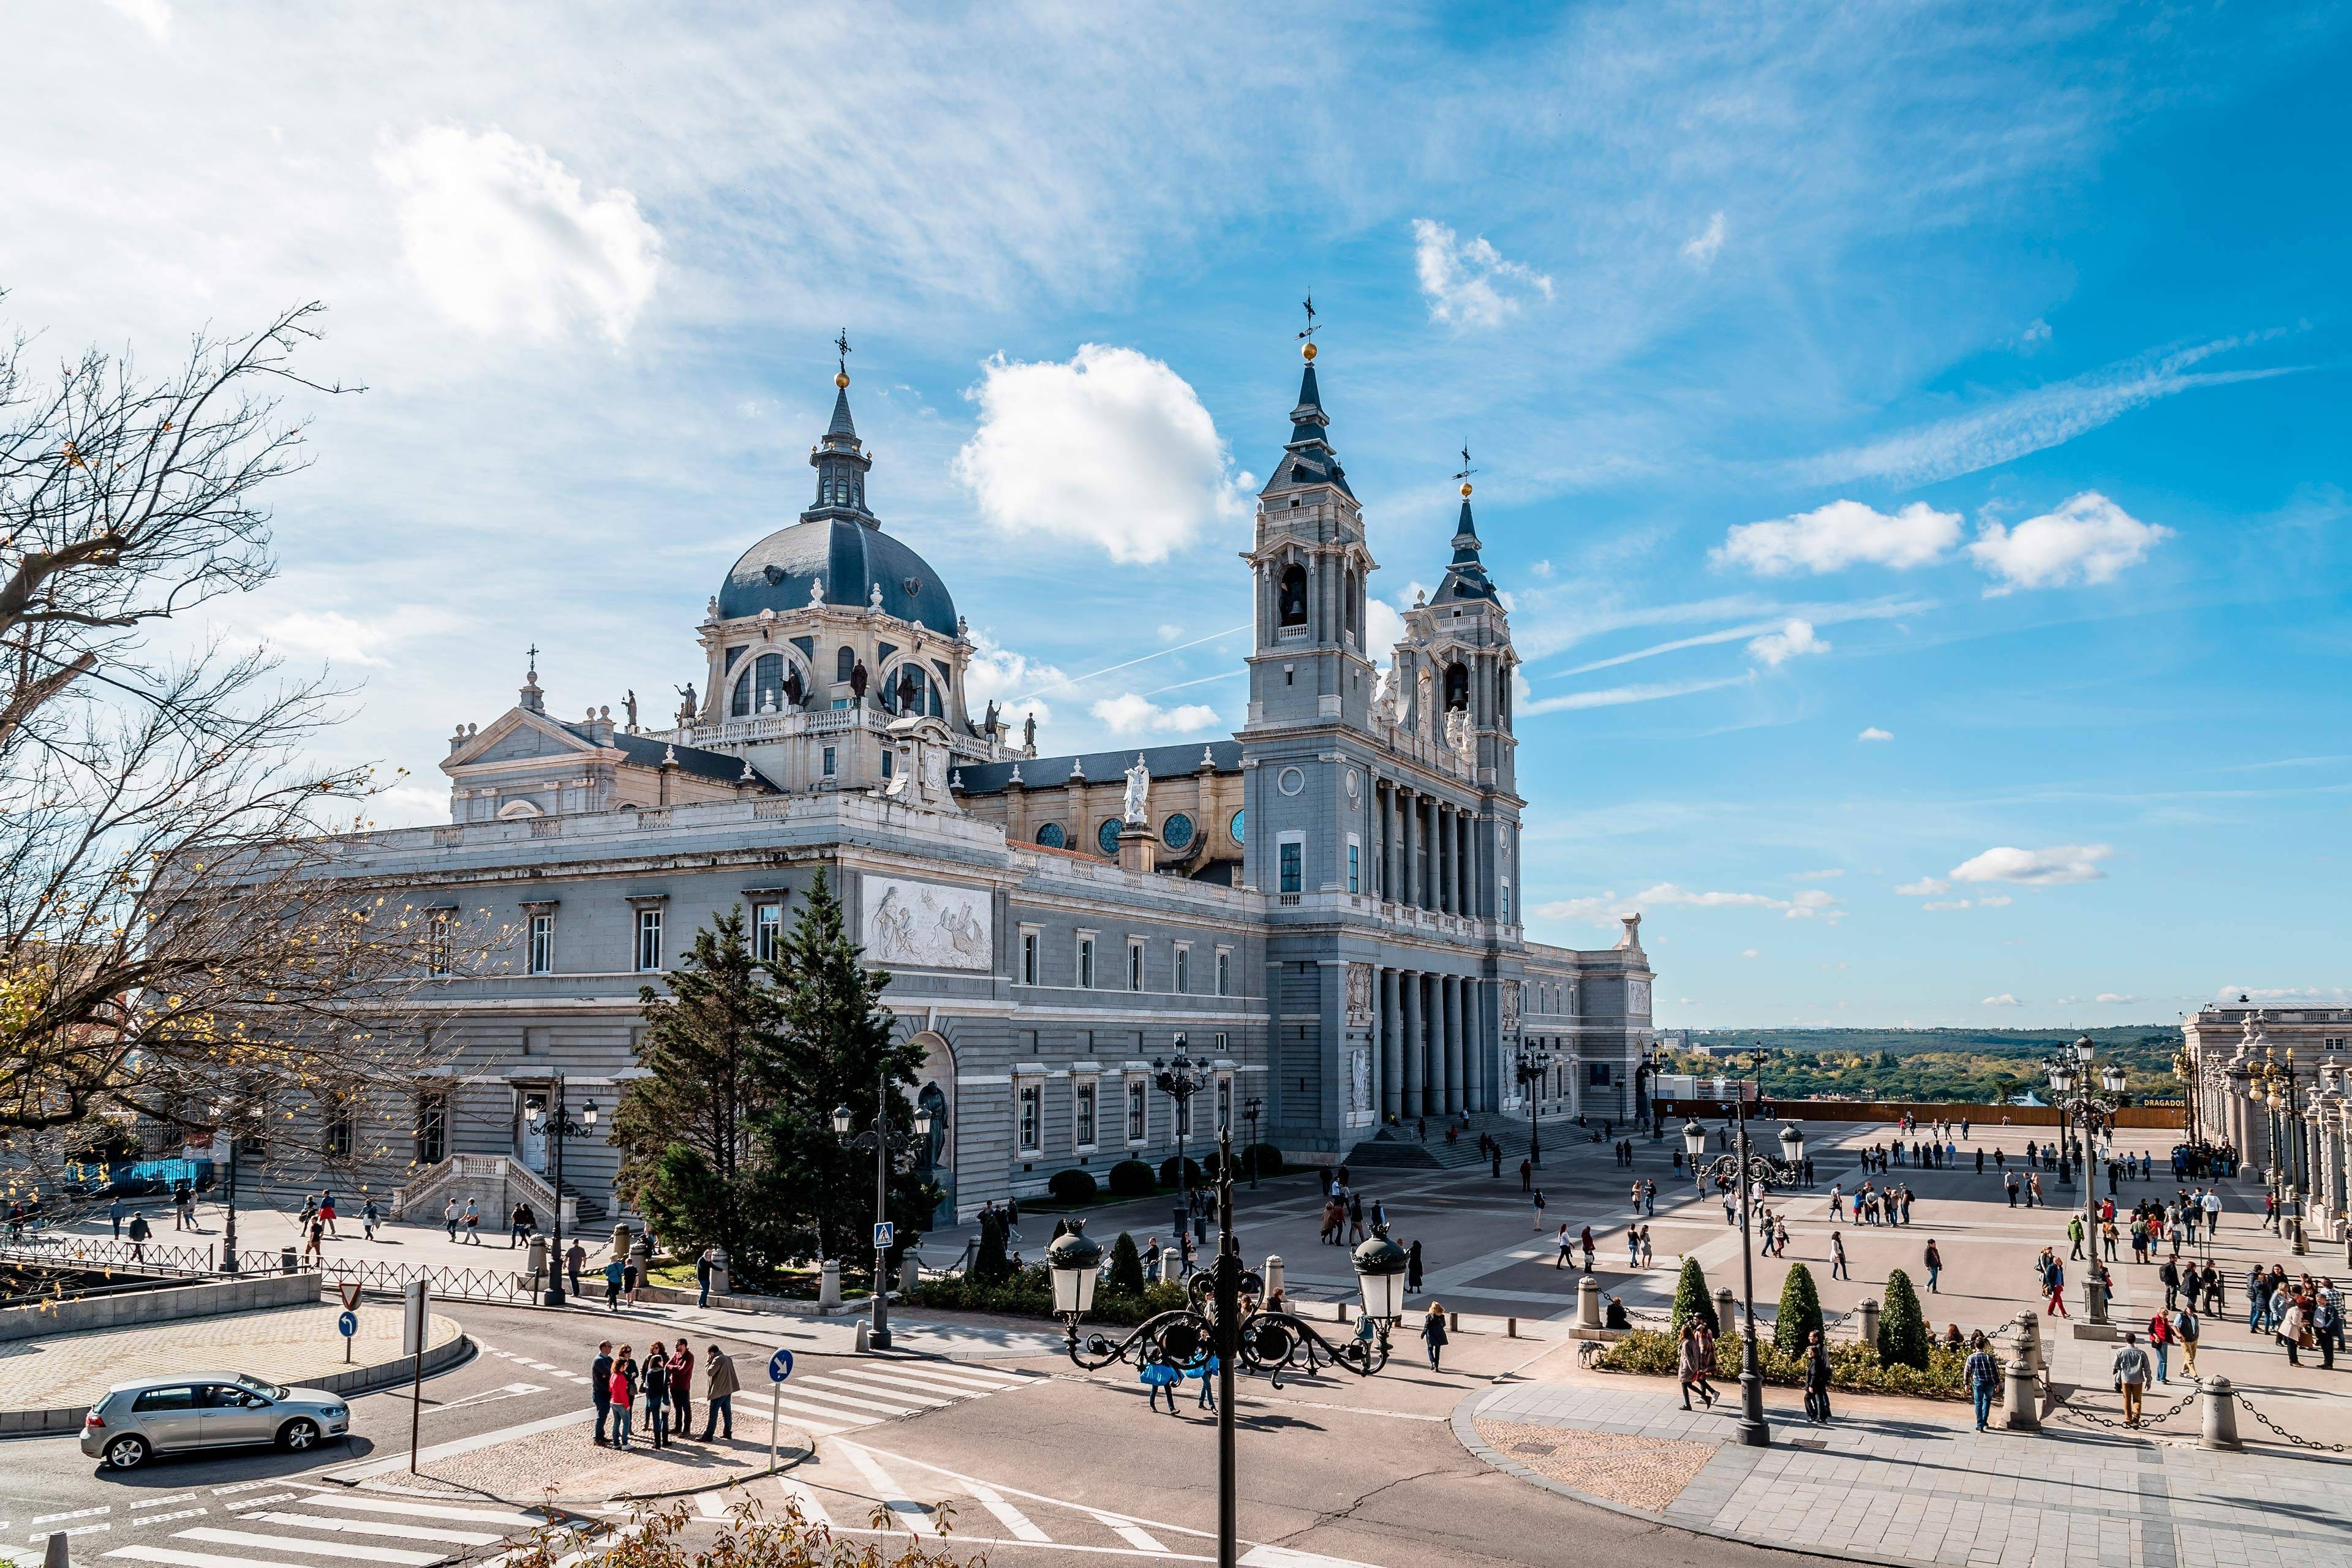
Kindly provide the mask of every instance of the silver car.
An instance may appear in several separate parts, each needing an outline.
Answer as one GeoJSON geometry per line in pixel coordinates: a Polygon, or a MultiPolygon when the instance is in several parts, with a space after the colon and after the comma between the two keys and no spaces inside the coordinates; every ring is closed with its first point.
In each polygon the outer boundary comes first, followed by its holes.
{"type": "Polygon", "coordinates": [[[235,1447],[272,1446],[295,1453],[309,1451],[325,1439],[347,1435],[350,1410],[342,1397],[319,1389],[278,1385],[245,1373],[216,1373],[176,1377],[148,1377],[115,1384],[88,1413],[81,1438],[81,1451],[113,1469],[133,1469],[153,1455],[235,1447]]]}

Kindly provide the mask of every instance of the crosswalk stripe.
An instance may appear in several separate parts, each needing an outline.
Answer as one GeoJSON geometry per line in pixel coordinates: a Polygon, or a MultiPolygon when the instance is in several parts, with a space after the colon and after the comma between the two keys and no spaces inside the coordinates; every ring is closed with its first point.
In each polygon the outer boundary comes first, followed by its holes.
{"type": "Polygon", "coordinates": [[[903,1494],[903,1490],[868,1453],[855,1445],[843,1444],[836,1447],[875,1489],[879,1500],[917,1535],[937,1535],[938,1530],[928,1510],[903,1494]]]}
{"type": "Polygon", "coordinates": [[[203,1494],[192,1491],[161,1498],[137,1500],[125,1505],[132,1511],[194,1500],[203,1494]]]}
{"type": "Polygon", "coordinates": [[[398,1513],[421,1518],[499,1523],[519,1528],[535,1528],[544,1521],[538,1513],[464,1508],[370,1496],[319,1493],[310,1495],[301,1500],[310,1505],[368,1511],[398,1513]]]}
{"type": "Polygon", "coordinates": [[[399,1565],[403,1568],[425,1568],[450,1554],[445,1552],[419,1552],[313,1539],[295,1539],[256,1532],[199,1527],[174,1533],[173,1539],[199,1541],[206,1543],[289,1551],[350,1561],[399,1565]]]}
{"type": "Polygon", "coordinates": [[[797,1505],[803,1520],[812,1525],[829,1526],[832,1521],[823,1503],[811,1488],[793,1477],[777,1477],[779,1488],[787,1500],[797,1505]]]}
{"type": "MultiPolygon", "coordinates": [[[[159,1546],[134,1546],[118,1549],[105,1554],[110,1559],[127,1559],[167,1564],[176,1568],[285,1568],[285,1564],[275,1559],[259,1559],[191,1552],[159,1546]]],[[[279,1549],[293,1549],[299,1544],[292,1542],[278,1542],[279,1549]]]]}
{"type": "Polygon", "coordinates": [[[1109,1514],[1097,1513],[1093,1516],[1100,1523],[1112,1531],[1131,1545],[1144,1551],[1157,1554],[1164,1554],[1167,1549],[1155,1538],[1140,1528],[1129,1521],[1109,1514]]]}
{"type": "Polygon", "coordinates": [[[806,1405],[793,1399],[781,1399],[772,1402],[782,1410],[798,1416],[812,1416],[833,1431],[870,1425],[877,1418],[873,1416],[842,1410],[806,1405]]]}
{"type": "Polygon", "coordinates": [[[853,1408],[871,1410],[893,1416],[912,1414],[914,1407],[832,1392],[828,1389],[806,1387],[809,1383],[822,1383],[823,1379],[803,1379],[796,1381],[794,1385],[800,1392],[800,1397],[853,1408]]]}
{"type": "Polygon", "coordinates": [[[969,1391],[993,1393],[1013,1386],[1022,1380],[1004,1380],[994,1374],[979,1373],[937,1363],[860,1363],[860,1368],[880,1375],[887,1370],[888,1374],[969,1391]]]}
{"type": "Polygon", "coordinates": [[[939,1398],[928,1392],[917,1394],[892,1381],[854,1376],[845,1373],[806,1376],[796,1381],[802,1388],[813,1384],[822,1387],[845,1389],[863,1394],[887,1394],[894,1399],[908,1401],[918,1407],[945,1408],[955,1401],[939,1398]]]}
{"type": "Polygon", "coordinates": [[[697,1510],[703,1518],[716,1520],[726,1517],[727,1506],[715,1491],[704,1491],[694,1494],[697,1510]]]}
{"type": "Polygon", "coordinates": [[[505,1538],[501,1535],[478,1531],[425,1529],[413,1523],[359,1519],[343,1519],[320,1514],[300,1514],[272,1510],[237,1515],[240,1522],[264,1522],[346,1533],[469,1545],[488,1545],[505,1538]]]}
{"type": "Polygon", "coordinates": [[[188,1519],[205,1515],[210,1510],[203,1506],[192,1509],[181,1510],[163,1514],[141,1513],[127,1522],[133,1526],[143,1526],[188,1519]]]}
{"type": "Polygon", "coordinates": [[[999,1519],[1016,1539],[1025,1542],[1048,1542],[1051,1538],[1026,1516],[992,1489],[977,1483],[966,1482],[967,1487],[972,1496],[999,1519]]]}

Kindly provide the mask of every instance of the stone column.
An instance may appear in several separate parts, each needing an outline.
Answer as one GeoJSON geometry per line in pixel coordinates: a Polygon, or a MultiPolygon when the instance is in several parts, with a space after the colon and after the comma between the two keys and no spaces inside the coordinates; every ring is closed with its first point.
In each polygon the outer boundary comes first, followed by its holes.
{"type": "Polygon", "coordinates": [[[1423,1095],[1419,1109],[1419,1114],[1442,1113],[1444,1092],[1443,1015],[1437,975],[1424,973],[1417,976],[1423,1026],[1420,1046],[1423,1065],[1423,1095]]]}
{"type": "Polygon", "coordinates": [[[1419,880],[1416,865],[1416,810],[1413,793],[1409,789],[1400,789],[1398,801],[1400,871],[1398,903],[1409,906],[1419,903],[1419,880]]]}
{"type": "Polygon", "coordinates": [[[1395,969],[1384,968],[1380,973],[1380,1019],[1381,1075],[1381,1109],[1384,1116],[1389,1113],[1402,1114],[1403,1085],[1403,1039],[1402,1020],[1400,1016],[1399,975],[1395,969]]]}
{"type": "Polygon", "coordinates": [[[1436,880],[1439,870],[1439,859],[1436,847],[1437,839],[1438,802],[1433,797],[1424,797],[1423,820],[1420,825],[1422,841],[1425,847],[1423,907],[1433,910],[1439,908],[1436,880]]]}
{"type": "Polygon", "coordinates": [[[1401,1116],[1408,1120],[1423,1112],[1424,1089],[1423,1058],[1422,1053],[1423,1018],[1422,993],[1419,974],[1408,972],[1400,973],[1403,1097],[1401,1116]]]}
{"type": "Polygon", "coordinates": [[[1442,979],[1445,1043],[1445,1109],[1449,1114],[1459,1114],[1467,1108],[1465,1098],[1465,1074],[1464,1026],[1464,987],[1460,977],[1447,976],[1442,979]]]}
{"type": "Polygon", "coordinates": [[[1465,914],[1476,914],[1483,910],[1478,877],[1476,820],[1475,815],[1464,814],[1457,817],[1457,827],[1460,837],[1461,895],[1459,908],[1465,914]]]}
{"type": "Polygon", "coordinates": [[[1473,979],[1464,981],[1464,1005],[1465,1040],[1465,1089],[1468,1109],[1477,1112],[1495,1111],[1500,1108],[1488,1098],[1487,1086],[1489,1078],[1483,1004],[1486,985],[1482,980],[1473,979]]]}

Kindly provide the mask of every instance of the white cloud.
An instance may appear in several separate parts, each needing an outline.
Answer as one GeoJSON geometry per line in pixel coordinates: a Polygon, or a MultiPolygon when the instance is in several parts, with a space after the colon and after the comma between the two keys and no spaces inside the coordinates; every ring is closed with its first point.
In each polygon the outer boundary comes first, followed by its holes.
{"type": "Polygon", "coordinates": [[[2101,879],[2106,875],[2095,863],[2112,857],[2112,847],[2103,844],[2063,845],[2031,850],[2013,847],[1995,847],[1964,862],[1949,872],[1954,880],[1971,882],[1999,881],[2032,885],[2069,884],[2101,879]]]}
{"type": "Polygon", "coordinates": [[[1978,896],[1977,902],[1979,908],[2004,908],[2010,906],[2014,900],[2010,895],[1985,894],[1978,896]]]}
{"type": "Polygon", "coordinates": [[[972,634],[974,651],[965,669],[967,700],[976,721],[984,716],[986,702],[996,700],[1002,706],[999,717],[1010,722],[1017,738],[1025,719],[1033,714],[1041,727],[1051,721],[1051,707],[1030,693],[1066,685],[1068,678],[1056,667],[1034,661],[996,643],[989,632],[975,628],[972,634]]]}
{"type": "Polygon", "coordinates": [[[1966,910],[1973,907],[1970,900],[1962,899],[1958,900],[1929,900],[1922,905],[1923,910],[1966,910]]]}
{"type": "Polygon", "coordinates": [[[1717,565],[1741,565],[1767,577],[1804,572],[1820,574],[1864,563],[1903,571],[1932,563],[1943,558],[1961,538],[1961,515],[1937,510],[1924,502],[1913,502],[1893,514],[1883,513],[1862,502],[1840,499],[1806,513],[1732,527],[1709,558],[1717,565]]]}
{"type": "Polygon", "coordinates": [[[1400,612],[1385,601],[1370,595],[1366,597],[1365,652],[1376,661],[1384,661],[1405,635],[1405,626],[1400,612]]]}
{"type": "Polygon", "coordinates": [[[1204,704],[1187,704],[1163,708],[1131,691],[1093,702],[1088,711],[1114,735],[1133,736],[1150,734],[1189,735],[1218,727],[1220,716],[1215,709],[1204,704]]]}
{"type": "Polygon", "coordinates": [[[1909,897],[1927,897],[1940,894],[1949,890],[1949,883],[1942,879],[1931,877],[1924,877],[1916,881],[1896,886],[1893,890],[1899,895],[1909,897]]]}
{"type": "Polygon", "coordinates": [[[1705,229],[1682,246],[1680,254],[1701,272],[1709,269],[1726,241],[1726,215],[1719,210],[1713,213],[1705,229]]]}
{"type": "Polygon", "coordinates": [[[262,626],[260,639],[282,654],[362,666],[385,666],[387,650],[413,638],[460,628],[462,623],[455,616],[432,607],[407,605],[370,620],[356,619],[335,611],[291,613],[262,626]]]}
{"type": "Polygon", "coordinates": [[[1496,327],[1535,297],[1549,302],[1552,296],[1552,279],[1524,265],[1507,260],[1482,237],[1464,244],[1452,228],[1425,218],[1413,222],[1418,279],[1433,320],[1466,327],[1496,327]]]}
{"type": "Polygon", "coordinates": [[[1741,957],[1751,959],[1759,957],[1759,950],[1751,948],[1742,950],[1741,957]]]}
{"type": "Polygon", "coordinates": [[[1979,1005],[1989,1006],[2015,1007],[2022,1005],[2012,994],[2004,993],[2000,994],[1984,997],[1979,1005]]]}
{"type": "Polygon", "coordinates": [[[1679,906],[1698,908],[1754,908],[1780,911],[1786,919],[1809,919],[1824,914],[1834,919],[1843,913],[1835,898],[1821,889],[1803,889],[1788,900],[1763,894],[1728,891],[1686,889],[1671,883],[1661,883],[1640,893],[1630,902],[1636,907],[1659,906],[1679,906]]]}
{"type": "Polygon", "coordinates": [[[984,519],[1007,535],[1064,541],[1098,547],[1119,563],[1152,563],[1188,549],[1207,528],[1245,517],[1250,476],[1231,471],[1228,450],[1192,387],[1165,363],[1131,349],[1087,343],[1067,363],[988,361],[981,383],[968,394],[980,406],[979,426],[953,460],[955,476],[970,489],[984,519]]]}
{"type": "Polygon", "coordinates": [[[1792,618],[1780,629],[1757,637],[1748,644],[1748,654],[1769,667],[1778,668],[1794,658],[1828,652],[1832,645],[1818,637],[1811,622],[1792,618]]]}
{"type": "Polygon", "coordinates": [[[1157,634],[1160,641],[1167,643],[1176,642],[1182,635],[1184,629],[1181,626],[1171,623],[1163,623],[1157,627],[1157,634]]]}
{"type": "Polygon", "coordinates": [[[617,344],[625,340],[656,284],[662,237],[642,216],[632,194],[616,188],[588,198],[580,180],[544,150],[494,127],[478,134],[451,125],[427,128],[377,158],[376,168],[399,194],[399,220],[405,262],[428,298],[448,317],[484,335],[515,331],[547,339],[583,321],[617,344]]]}
{"type": "Polygon", "coordinates": [[[2070,499],[2052,512],[2026,520],[2011,530],[1997,522],[1986,523],[1967,552],[1981,569],[2003,580],[1991,594],[2075,583],[2095,584],[2111,581],[2125,569],[2144,561],[2156,543],[2173,535],[2173,530],[2138,521],[2098,491],[2085,491],[2070,499]]]}
{"type": "Polygon", "coordinates": [[[2095,1001],[2100,1004],[2108,1005],[2123,1005],[2136,1003],[2138,999],[2133,994],[2105,992],[2096,994],[2095,1001]]]}
{"type": "Polygon", "coordinates": [[[1892,732],[1875,726],[1864,728],[1857,736],[1858,742],[1891,742],[1894,738],[1892,732]]]}
{"type": "Polygon", "coordinates": [[[1598,896],[1549,901],[1535,906],[1532,912],[1538,919],[1556,921],[1583,923],[1606,928],[1616,925],[1621,913],[1632,912],[1630,906],[1611,891],[1598,896]]]}
{"type": "Polygon", "coordinates": [[[2018,341],[2021,352],[2031,353],[2050,341],[2053,335],[2053,330],[2045,319],[2037,317],[2021,331],[2018,341]]]}
{"type": "Polygon", "coordinates": [[[158,45],[166,42],[173,15],[168,0],[107,0],[110,7],[134,22],[158,45]]]}
{"type": "Polygon", "coordinates": [[[1791,879],[1800,881],[1830,879],[1842,877],[1845,874],[1844,868],[1826,868],[1801,871],[1793,874],[1791,879]]]}
{"type": "Polygon", "coordinates": [[[1738,676],[1683,681],[1638,684],[1556,696],[1525,703],[1517,710],[1520,718],[1531,717],[1551,712],[1629,704],[1683,696],[1750,682],[1756,678],[1752,671],[1738,676]]]}
{"type": "Polygon", "coordinates": [[[2266,988],[2230,985],[2220,988],[2215,994],[2217,999],[2225,1002],[2249,1001],[2258,1003],[2279,1001],[2326,1000],[2340,1002],[2352,1001],[2352,992],[2343,987],[2326,988],[2307,986],[2303,987],[2266,988]]]}

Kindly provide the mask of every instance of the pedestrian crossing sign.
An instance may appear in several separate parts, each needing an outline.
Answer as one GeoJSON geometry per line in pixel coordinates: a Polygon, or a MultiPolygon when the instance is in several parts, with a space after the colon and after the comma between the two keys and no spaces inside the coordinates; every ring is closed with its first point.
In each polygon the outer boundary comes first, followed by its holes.
{"type": "Polygon", "coordinates": [[[886,1250],[894,1244],[894,1226],[892,1222],[883,1221],[875,1223],[873,1236],[873,1247],[877,1250],[886,1250]]]}

